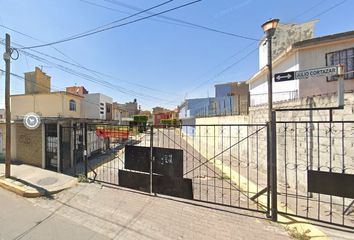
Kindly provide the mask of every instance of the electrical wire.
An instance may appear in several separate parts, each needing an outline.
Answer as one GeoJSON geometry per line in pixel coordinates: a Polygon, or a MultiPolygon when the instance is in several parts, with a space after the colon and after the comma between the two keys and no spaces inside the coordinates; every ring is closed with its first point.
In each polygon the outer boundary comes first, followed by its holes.
{"type": "Polygon", "coordinates": [[[311,18],[313,19],[323,15],[324,14],[338,7],[348,1],[349,0],[344,0],[338,3],[333,5],[325,10],[314,16],[311,18]]]}
{"type": "Polygon", "coordinates": [[[149,11],[156,8],[160,7],[169,3],[173,1],[174,0],[169,0],[167,1],[162,3],[154,6],[147,9],[143,9],[140,11],[136,13],[134,13],[130,15],[119,19],[106,24],[100,26],[86,31],[80,33],[72,36],[69,38],[72,38],[87,34],[93,32],[97,30],[102,29],[109,26],[123,21],[134,17],[149,11]]]}
{"type": "Polygon", "coordinates": [[[109,82],[96,78],[92,76],[72,69],[56,63],[54,63],[46,59],[33,54],[27,52],[23,50],[19,50],[21,53],[27,56],[36,60],[55,67],[61,70],[70,74],[87,80],[99,85],[106,87],[110,89],[114,89],[124,94],[129,96],[134,95],[138,96],[148,101],[150,100],[148,99],[154,99],[158,101],[164,101],[164,99],[159,98],[155,96],[151,96],[146,94],[139,93],[132,90],[126,89],[120,86],[118,86],[109,82]]]}
{"type": "Polygon", "coordinates": [[[155,14],[140,18],[130,21],[120,24],[98,30],[84,34],[79,36],[71,37],[49,43],[38,45],[20,48],[21,49],[30,49],[37,48],[54,45],[57,44],[70,41],[81,38],[85,37],[102,32],[112,29],[128,25],[134,23],[139,22],[152,17],[179,9],[196,3],[201,1],[203,0],[194,0],[196,1],[189,2],[185,4],[159,12],[155,14]]]}
{"type": "MultiPolygon", "coordinates": [[[[95,3],[85,0],[78,0],[80,1],[96,7],[97,7],[120,13],[127,14],[127,15],[132,14],[131,12],[127,12],[119,10],[115,8],[106,7],[106,6],[95,3]]],[[[149,20],[154,21],[169,24],[177,25],[178,26],[189,27],[194,29],[198,29],[197,28],[189,25],[184,24],[180,24],[176,22],[169,21],[165,21],[161,19],[157,19],[159,18],[163,18],[164,17],[162,14],[161,16],[157,16],[157,18],[152,18],[149,20]]],[[[143,9],[140,9],[137,11],[141,11],[143,9]]],[[[151,13],[150,11],[146,13],[151,13]]]]}
{"type": "MultiPolygon", "coordinates": [[[[115,77],[109,74],[94,70],[84,66],[54,46],[51,46],[52,48],[62,55],[70,60],[71,62],[49,55],[39,51],[38,50],[30,49],[29,50],[34,52],[43,56],[45,56],[69,65],[83,69],[92,73],[98,76],[98,75],[106,77],[123,82],[124,82],[131,85],[149,90],[166,94],[170,95],[171,93],[170,92],[166,92],[159,89],[151,88],[151,87],[140,84],[127,81],[120,78],[115,77]]],[[[27,37],[36,41],[44,43],[43,42],[43,41],[33,37],[29,35],[14,29],[0,24],[0,27],[2,27],[9,30],[19,34],[27,37]]],[[[23,46],[14,42],[12,42],[18,45],[19,47],[23,47],[23,46]]]]}
{"type": "MultiPolygon", "coordinates": [[[[171,21],[176,23],[180,23],[184,25],[181,26],[187,26],[194,27],[194,28],[208,31],[221,34],[235,37],[253,41],[259,41],[259,39],[254,38],[224,31],[209,27],[198,24],[193,23],[183,20],[175,18],[162,15],[158,15],[157,17],[163,19],[171,21]]],[[[142,9],[135,6],[134,6],[114,0],[103,0],[107,2],[125,7],[129,9],[137,11],[141,11],[142,9]]],[[[149,11],[145,13],[152,14],[156,14],[153,12],[149,11]]]]}

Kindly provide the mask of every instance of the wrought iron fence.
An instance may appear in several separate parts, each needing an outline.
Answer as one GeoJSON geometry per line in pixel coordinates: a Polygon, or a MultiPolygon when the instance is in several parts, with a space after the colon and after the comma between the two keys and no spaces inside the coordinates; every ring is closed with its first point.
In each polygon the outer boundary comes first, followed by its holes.
{"type": "Polygon", "coordinates": [[[354,180],[354,152],[353,148],[354,144],[354,122],[347,122],[343,121],[337,122],[320,121],[302,122],[292,122],[277,122],[277,138],[278,146],[277,150],[278,168],[278,182],[279,200],[281,204],[279,212],[289,215],[293,215],[330,223],[343,226],[354,227],[354,207],[353,209],[354,197],[353,182],[347,183],[346,178],[354,180]]]}

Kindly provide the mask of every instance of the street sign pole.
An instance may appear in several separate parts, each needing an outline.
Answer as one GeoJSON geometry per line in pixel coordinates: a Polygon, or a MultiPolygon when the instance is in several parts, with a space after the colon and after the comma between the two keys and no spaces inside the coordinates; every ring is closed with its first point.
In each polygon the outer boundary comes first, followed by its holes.
{"type": "Polygon", "coordinates": [[[338,75],[337,92],[337,97],[338,107],[343,108],[344,106],[344,65],[338,65],[338,75]]]}

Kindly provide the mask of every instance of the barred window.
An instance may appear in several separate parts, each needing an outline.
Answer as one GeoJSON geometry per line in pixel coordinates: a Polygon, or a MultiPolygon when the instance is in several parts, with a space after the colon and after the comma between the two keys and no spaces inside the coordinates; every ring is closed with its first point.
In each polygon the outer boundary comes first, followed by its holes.
{"type": "MultiPolygon", "coordinates": [[[[354,79],[354,48],[350,48],[342,50],[338,51],[332,52],[326,54],[326,65],[329,66],[334,66],[339,64],[343,64],[344,66],[344,71],[349,73],[344,75],[344,79],[354,79]]],[[[327,81],[336,81],[338,77],[329,77],[328,76],[327,81]]]]}

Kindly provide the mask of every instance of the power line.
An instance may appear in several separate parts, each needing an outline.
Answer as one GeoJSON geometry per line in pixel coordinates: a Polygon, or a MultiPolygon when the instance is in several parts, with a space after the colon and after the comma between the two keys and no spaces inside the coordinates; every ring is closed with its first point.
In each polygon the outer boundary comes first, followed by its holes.
{"type": "MultiPolygon", "coordinates": [[[[115,8],[106,7],[106,6],[95,3],[85,0],[78,0],[80,1],[88,4],[93,6],[117,12],[129,15],[133,13],[130,12],[122,11],[115,8]]],[[[159,22],[170,24],[176,25],[179,26],[190,27],[192,26],[184,25],[186,24],[181,24],[169,21],[165,21],[158,19],[153,18],[149,20],[159,22]]],[[[150,13],[150,10],[149,12],[146,13],[150,13]]],[[[192,27],[193,28],[195,29],[195,27],[192,27]]],[[[142,9],[138,10],[141,11],[141,10],[142,9]]],[[[160,17],[159,15],[158,17],[160,17]]]]}
{"type": "Polygon", "coordinates": [[[83,32],[72,36],[69,38],[71,38],[87,34],[111,25],[116,23],[121,22],[130,18],[132,18],[141,14],[145,12],[147,12],[153,9],[160,7],[169,3],[173,1],[174,0],[169,0],[167,1],[162,3],[154,6],[147,9],[143,9],[140,11],[136,13],[134,13],[130,15],[119,19],[106,24],[100,26],[83,32]]]}
{"type": "Polygon", "coordinates": [[[316,18],[334,9],[338,7],[348,1],[346,0],[344,0],[340,2],[336,4],[335,4],[323,11],[316,15],[312,17],[313,18],[311,19],[316,18]]]}
{"type": "MultiPolygon", "coordinates": [[[[172,21],[177,23],[181,23],[188,26],[191,26],[198,29],[205,30],[221,34],[231,36],[248,40],[257,41],[259,41],[259,39],[254,38],[224,31],[209,27],[198,24],[193,23],[183,20],[171,17],[160,15],[159,15],[156,17],[172,21]]],[[[118,5],[134,10],[139,11],[143,10],[142,9],[131,5],[114,0],[103,0],[117,5],[118,5]]],[[[149,11],[148,11],[145,13],[154,14],[156,13],[149,11]]]]}
{"type": "Polygon", "coordinates": [[[156,16],[182,8],[196,3],[201,1],[203,0],[194,0],[196,1],[189,2],[185,4],[160,12],[159,12],[155,14],[140,18],[124,23],[105,28],[91,32],[79,36],[75,36],[45,44],[38,45],[27,47],[19,48],[22,49],[29,49],[43,47],[61,43],[70,41],[88,36],[95,34],[112,29],[124,26],[141,21],[156,16]]]}
{"type": "Polygon", "coordinates": [[[245,60],[255,52],[259,49],[257,48],[259,47],[255,48],[246,54],[246,55],[239,59],[235,62],[226,67],[221,71],[214,75],[215,76],[203,82],[196,87],[190,91],[188,92],[190,93],[198,89],[205,84],[210,82],[224,73],[234,67],[238,64],[245,60]]]}
{"type": "Polygon", "coordinates": [[[317,7],[321,5],[325,2],[329,0],[322,0],[318,2],[314,5],[300,13],[290,19],[288,22],[290,22],[304,15],[317,7]]]}
{"type": "MultiPolygon", "coordinates": [[[[69,62],[65,60],[44,53],[37,50],[32,49],[28,49],[38,54],[45,56],[72,66],[80,68],[90,72],[98,76],[97,74],[116,80],[124,82],[128,84],[142,88],[149,90],[158,92],[166,94],[172,94],[168,92],[146,86],[141,84],[135,83],[130,82],[113,76],[106,73],[103,73],[99,71],[88,68],[73,59],[62,51],[58,49],[54,46],[50,46],[54,49],[59,53],[67,58],[73,62],[69,62]]],[[[39,42],[43,42],[43,41],[33,37],[29,35],[14,29],[0,24],[0,27],[2,27],[9,30],[37,41],[39,42]]],[[[14,43],[20,47],[24,47],[19,44],[14,43]]]]}
{"type": "Polygon", "coordinates": [[[82,78],[99,85],[106,87],[110,89],[114,89],[128,96],[135,95],[141,98],[146,99],[146,101],[149,101],[149,99],[155,99],[155,101],[163,101],[165,100],[154,96],[152,96],[136,92],[132,90],[126,89],[120,86],[118,86],[109,82],[96,78],[92,76],[72,69],[56,63],[54,63],[46,59],[30,53],[23,50],[18,50],[22,53],[27,56],[36,60],[55,67],[63,71],[75,76],[82,78]]]}

